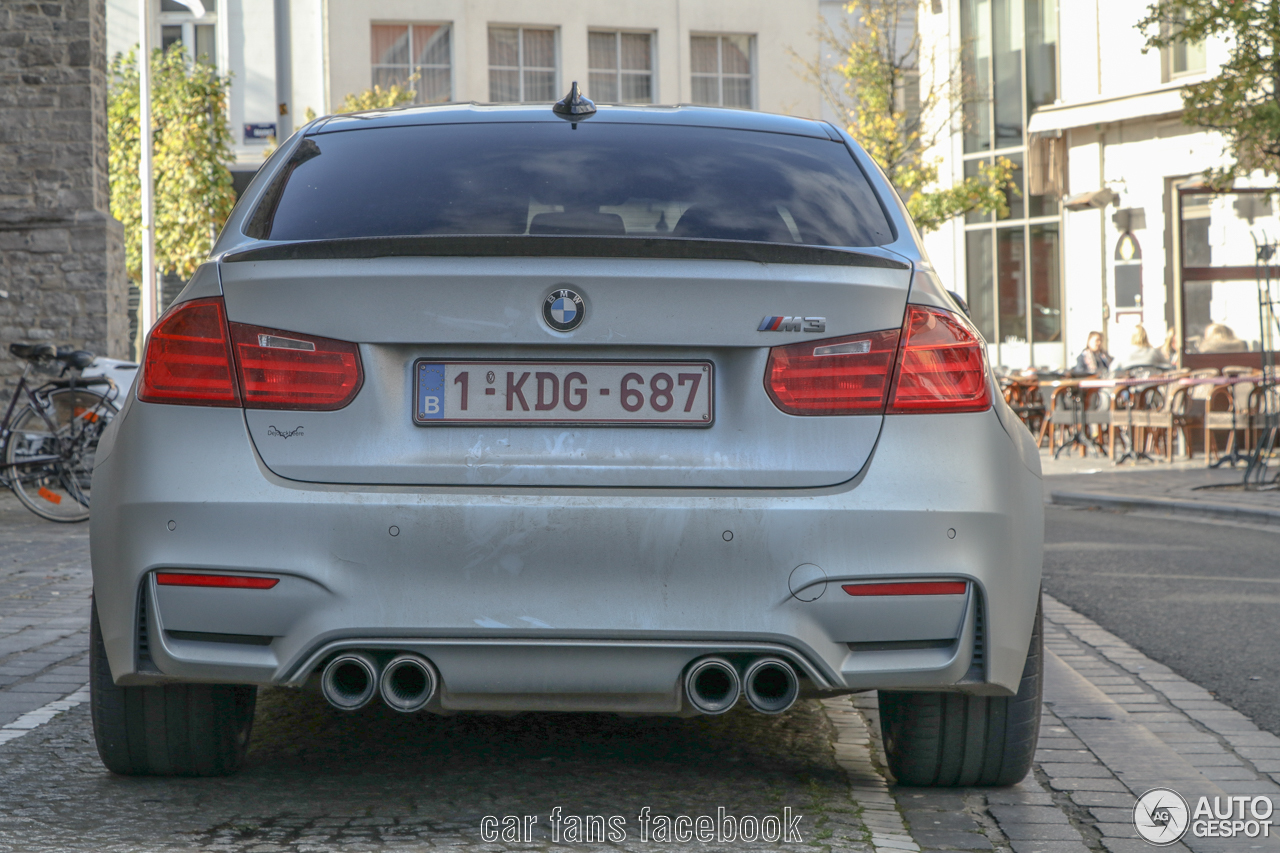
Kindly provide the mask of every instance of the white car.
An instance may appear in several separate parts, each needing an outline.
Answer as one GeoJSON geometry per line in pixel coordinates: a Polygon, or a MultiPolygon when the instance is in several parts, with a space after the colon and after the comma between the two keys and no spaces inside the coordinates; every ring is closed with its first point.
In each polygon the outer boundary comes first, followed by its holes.
{"type": "Polygon", "coordinates": [[[784,713],[796,699],[879,689],[887,752],[899,782],[923,785],[1011,784],[1028,772],[1039,722],[1042,489],[1036,443],[996,392],[983,341],[929,266],[909,217],[881,171],[849,137],[827,123],[741,111],[685,107],[592,107],[582,99],[553,106],[445,105],[330,117],[307,124],[268,160],[229,219],[209,259],[150,333],[141,376],[100,446],[93,486],[93,719],[102,760],[116,773],[229,773],[247,748],[257,685],[318,689],[343,710],[379,701],[403,712],[549,711],[716,715],[743,703],[759,713],[784,713]]]}

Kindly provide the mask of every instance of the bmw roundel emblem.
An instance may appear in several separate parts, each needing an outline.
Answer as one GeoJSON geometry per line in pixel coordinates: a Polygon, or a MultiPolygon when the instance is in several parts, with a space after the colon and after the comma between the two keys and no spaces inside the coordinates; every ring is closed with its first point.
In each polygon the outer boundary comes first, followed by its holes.
{"type": "Polygon", "coordinates": [[[581,295],[571,289],[558,289],[551,292],[543,302],[543,316],[548,325],[554,330],[564,332],[571,331],[577,328],[582,322],[585,316],[585,307],[581,295]]]}

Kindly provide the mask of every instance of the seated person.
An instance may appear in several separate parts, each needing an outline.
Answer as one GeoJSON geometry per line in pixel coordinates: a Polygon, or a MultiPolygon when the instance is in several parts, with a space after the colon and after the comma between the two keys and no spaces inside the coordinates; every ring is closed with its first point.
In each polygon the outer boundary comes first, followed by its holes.
{"type": "Polygon", "coordinates": [[[1102,347],[1103,337],[1101,332],[1093,331],[1088,334],[1086,347],[1078,356],[1073,372],[1077,374],[1099,375],[1105,373],[1110,367],[1112,360],[1111,355],[1102,347]]]}
{"type": "Polygon", "coordinates": [[[1142,366],[1171,367],[1170,362],[1160,350],[1152,346],[1145,328],[1141,325],[1136,325],[1131,338],[1131,351],[1126,355],[1115,360],[1111,366],[1112,375],[1117,375],[1127,369],[1142,366]]]}
{"type": "Polygon", "coordinates": [[[1199,349],[1200,353],[1232,353],[1245,352],[1249,349],[1246,342],[1237,338],[1231,328],[1223,324],[1212,323],[1205,328],[1199,349]]]}

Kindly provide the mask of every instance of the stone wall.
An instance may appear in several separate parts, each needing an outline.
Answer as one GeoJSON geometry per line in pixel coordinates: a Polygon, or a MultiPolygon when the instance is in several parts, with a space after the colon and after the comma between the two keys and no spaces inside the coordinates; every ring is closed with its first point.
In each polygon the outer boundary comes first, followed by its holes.
{"type": "Polygon", "coordinates": [[[7,399],[23,365],[7,354],[8,343],[42,341],[74,346],[117,358],[128,357],[127,281],[125,276],[122,226],[110,216],[107,166],[105,0],[70,0],[23,3],[6,0],[0,3],[0,347],[0,399],[7,399]]]}

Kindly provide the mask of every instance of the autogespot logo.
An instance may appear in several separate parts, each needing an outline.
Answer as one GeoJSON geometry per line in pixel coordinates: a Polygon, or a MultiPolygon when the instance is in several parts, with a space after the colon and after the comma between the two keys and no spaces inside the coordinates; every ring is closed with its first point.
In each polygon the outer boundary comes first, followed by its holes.
{"type": "Polygon", "coordinates": [[[1133,818],[1135,827],[1142,838],[1153,845],[1166,846],[1179,840],[1189,831],[1194,838],[1234,838],[1242,836],[1248,838],[1269,837],[1274,807],[1268,796],[1253,796],[1200,797],[1193,813],[1181,794],[1168,788],[1155,788],[1142,795],[1135,804],[1133,818]]]}
{"type": "Polygon", "coordinates": [[[1172,844],[1181,839],[1188,829],[1190,815],[1187,803],[1177,792],[1167,788],[1155,788],[1144,793],[1136,802],[1133,813],[1134,826],[1143,839],[1154,845],[1162,846],[1172,844]]]}

